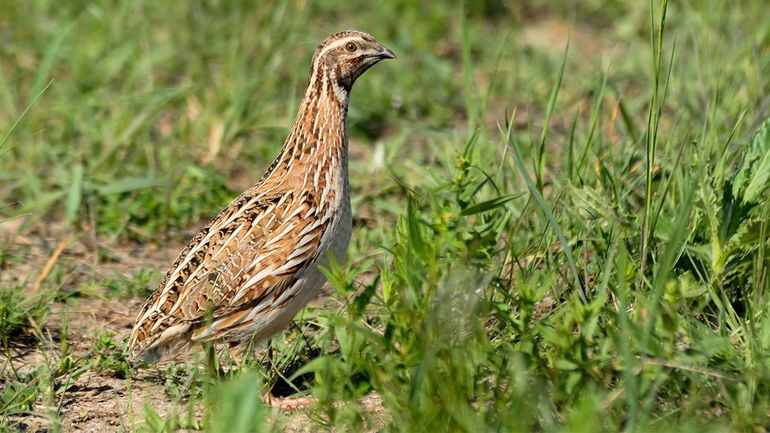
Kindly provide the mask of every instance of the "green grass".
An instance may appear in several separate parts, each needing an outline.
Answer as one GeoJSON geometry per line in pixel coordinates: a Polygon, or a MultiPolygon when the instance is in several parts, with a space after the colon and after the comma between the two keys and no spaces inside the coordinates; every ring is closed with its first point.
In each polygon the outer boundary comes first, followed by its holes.
{"type": "Polygon", "coordinates": [[[281,430],[293,417],[260,406],[261,392],[313,397],[306,412],[311,431],[760,431],[770,424],[770,230],[770,91],[770,6],[764,0],[651,2],[629,0],[434,2],[399,0],[375,6],[361,2],[156,2],[39,0],[0,3],[0,222],[23,222],[17,231],[28,238],[83,239],[95,252],[88,265],[59,264],[41,287],[40,301],[26,298],[23,289],[41,273],[14,274],[27,261],[15,244],[0,241],[0,336],[5,358],[0,365],[0,428],[9,428],[40,406],[54,429],[66,418],[61,408],[74,382],[86,372],[112,376],[127,382],[145,380],[162,387],[174,410],[167,412],[137,400],[124,430],[169,431],[180,428],[235,432],[281,430]],[[325,270],[335,292],[325,308],[306,308],[290,330],[272,340],[270,354],[262,350],[223,377],[192,362],[170,364],[144,380],[125,361],[125,345],[109,329],[94,335],[91,351],[73,355],[66,326],[53,338],[46,323],[48,309],[72,306],[95,297],[123,302],[141,297],[169,263],[116,272],[101,249],[179,244],[259,175],[279,149],[302,93],[312,49],[328,33],[350,27],[368,31],[399,55],[364,75],[352,93],[349,126],[352,143],[351,178],[356,229],[346,262],[325,270]],[[43,361],[10,363],[15,344],[41,351],[43,361]],[[377,395],[381,410],[365,409],[361,399],[377,395]]]}

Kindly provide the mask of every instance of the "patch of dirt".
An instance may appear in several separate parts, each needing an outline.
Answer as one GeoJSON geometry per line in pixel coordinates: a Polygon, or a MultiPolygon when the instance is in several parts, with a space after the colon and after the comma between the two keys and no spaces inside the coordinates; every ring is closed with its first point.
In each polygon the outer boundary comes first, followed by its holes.
{"type": "MultiPolygon", "coordinates": [[[[368,426],[367,432],[375,432],[380,431],[384,425],[386,416],[384,410],[382,397],[375,392],[371,392],[365,396],[360,400],[361,408],[368,414],[368,418],[374,425],[368,426]]],[[[284,425],[284,433],[313,433],[318,431],[318,425],[311,419],[309,414],[303,411],[299,411],[292,414],[284,425]]]]}
{"type": "MultiPolygon", "coordinates": [[[[63,431],[101,432],[110,431],[130,431],[135,424],[144,418],[144,405],[148,405],[161,415],[170,413],[174,405],[161,386],[151,380],[153,371],[142,371],[136,379],[121,379],[109,373],[86,371],[66,387],[66,391],[56,398],[55,408],[38,401],[32,413],[22,416],[14,416],[10,419],[20,431],[40,432],[55,428],[52,420],[58,418],[63,431]]],[[[93,349],[95,336],[104,331],[114,332],[118,340],[126,337],[130,331],[134,313],[141,305],[142,300],[108,300],[85,298],[70,304],[56,303],[53,307],[42,333],[52,339],[31,349],[15,348],[13,352],[15,356],[11,361],[20,373],[45,365],[55,366],[59,360],[59,339],[64,333],[62,326],[66,323],[67,330],[66,334],[67,342],[70,346],[70,356],[74,359],[86,358],[93,349]]]]}
{"type": "MultiPolygon", "coordinates": [[[[51,289],[65,295],[77,292],[79,286],[84,283],[118,275],[129,277],[138,270],[152,268],[161,270],[171,262],[182,247],[181,243],[160,246],[118,242],[84,235],[73,237],[54,225],[23,234],[20,219],[0,223],[0,283],[8,287],[21,287],[31,295],[51,289]]],[[[134,379],[122,379],[108,373],[86,371],[70,384],[62,395],[56,397],[56,407],[47,406],[38,401],[32,413],[22,416],[13,416],[10,420],[18,431],[41,432],[56,428],[52,420],[58,418],[64,431],[104,432],[109,431],[131,431],[136,423],[144,419],[144,404],[163,416],[174,409],[174,403],[166,394],[162,386],[150,380],[155,371],[147,370],[134,379]]],[[[85,358],[92,352],[97,335],[107,332],[113,333],[116,342],[128,337],[135,317],[144,299],[111,299],[99,297],[76,297],[52,305],[41,330],[46,341],[32,345],[23,340],[12,342],[11,357],[0,362],[9,361],[20,374],[44,365],[55,366],[60,356],[61,338],[66,338],[70,355],[74,360],[85,358]]],[[[6,368],[3,375],[12,374],[6,368]]],[[[96,296],[105,296],[97,291],[96,296]]]]}
{"type": "MultiPolygon", "coordinates": [[[[0,283],[10,287],[21,287],[30,294],[51,290],[61,293],[77,293],[79,285],[117,275],[130,276],[140,269],[153,268],[163,272],[184,246],[180,242],[160,246],[118,242],[107,239],[84,236],[72,237],[59,228],[48,227],[45,232],[18,234],[21,227],[16,221],[0,223],[0,283]]],[[[11,428],[25,432],[70,431],[88,432],[132,431],[146,419],[145,407],[149,407],[162,417],[175,413],[186,414],[190,407],[184,402],[176,403],[159,379],[163,365],[140,370],[138,378],[124,379],[107,372],[85,371],[69,383],[57,384],[66,391],[52,398],[38,398],[31,413],[9,417],[11,428]],[[41,400],[55,403],[44,404],[41,400]]],[[[0,392],[13,369],[21,375],[45,364],[54,369],[60,359],[62,338],[66,339],[70,357],[76,360],[88,358],[94,349],[97,336],[106,332],[114,334],[114,341],[124,341],[130,333],[133,321],[144,300],[139,298],[123,299],[108,298],[97,288],[94,294],[69,296],[66,301],[53,303],[40,329],[45,341],[38,342],[33,338],[20,338],[13,342],[10,357],[0,355],[0,392]]],[[[274,408],[273,414],[287,432],[311,432],[317,429],[304,407],[274,408]]],[[[375,394],[362,401],[362,405],[376,415],[382,411],[382,402],[375,394]]],[[[204,416],[202,405],[195,405],[193,417],[200,426],[204,416]]],[[[312,303],[319,306],[332,300],[323,297],[312,303]]]]}
{"type": "MultiPolygon", "coordinates": [[[[53,419],[57,419],[62,432],[84,432],[133,431],[146,419],[145,406],[150,408],[162,417],[176,413],[184,415],[190,409],[185,400],[178,404],[169,396],[159,378],[164,365],[141,369],[137,378],[123,379],[106,372],[87,371],[66,387],[66,391],[56,399],[56,405],[44,405],[39,398],[32,413],[21,416],[13,416],[9,419],[20,432],[45,432],[57,429],[53,419]]],[[[141,299],[121,300],[106,300],[90,298],[83,298],[72,304],[56,304],[46,324],[45,333],[57,337],[33,349],[16,348],[12,362],[20,373],[44,364],[55,365],[58,361],[56,338],[62,334],[61,325],[67,323],[67,340],[71,347],[71,357],[78,358],[87,356],[94,346],[95,337],[101,332],[108,331],[116,334],[115,340],[125,339],[130,332],[135,313],[141,305],[141,299]]],[[[303,403],[293,405],[292,398],[274,400],[273,419],[281,424],[285,432],[304,433],[318,431],[318,424],[312,420],[307,406],[313,404],[311,396],[303,403]]],[[[381,398],[373,392],[362,400],[361,404],[375,423],[381,424],[385,417],[381,398]]],[[[198,425],[202,425],[205,411],[201,405],[195,405],[193,416],[198,425]]]]}
{"type": "MultiPolygon", "coordinates": [[[[89,372],[81,376],[76,383],[68,388],[58,408],[47,408],[39,404],[32,415],[21,417],[14,417],[13,421],[27,431],[46,431],[54,426],[48,417],[37,414],[58,413],[63,431],[94,432],[121,431],[132,431],[134,426],[144,419],[144,405],[150,407],[162,416],[169,413],[174,409],[174,405],[165,394],[161,386],[140,379],[134,380],[124,380],[89,372]]],[[[197,414],[198,421],[202,421],[202,414],[197,414]]]]}
{"type": "Polygon", "coordinates": [[[109,276],[122,275],[128,277],[138,270],[150,268],[162,270],[171,263],[185,244],[180,240],[166,241],[161,244],[126,242],[92,234],[70,234],[59,224],[50,224],[42,228],[36,226],[33,231],[24,232],[22,218],[0,221],[0,283],[9,286],[25,285],[28,293],[34,293],[48,285],[57,290],[72,292],[81,284],[90,280],[98,280],[109,276]],[[58,281],[54,277],[57,269],[60,275],[58,281]]]}

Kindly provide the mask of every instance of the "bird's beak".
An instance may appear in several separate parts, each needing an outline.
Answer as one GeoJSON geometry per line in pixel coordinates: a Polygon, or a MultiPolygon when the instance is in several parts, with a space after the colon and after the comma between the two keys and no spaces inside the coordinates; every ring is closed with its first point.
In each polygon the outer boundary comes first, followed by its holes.
{"type": "Polygon", "coordinates": [[[381,60],[384,59],[396,59],[396,55],[389,49],[383,46],[380,46],[380,50],[376,55],[377,58],[381,60]]]}

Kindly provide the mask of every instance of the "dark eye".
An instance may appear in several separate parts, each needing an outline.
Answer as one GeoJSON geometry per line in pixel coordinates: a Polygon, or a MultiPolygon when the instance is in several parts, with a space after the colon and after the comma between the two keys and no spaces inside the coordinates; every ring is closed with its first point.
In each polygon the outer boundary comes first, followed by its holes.
{"type": "Polygon", "coordinates": [[[353,52],[356,51],[357,47],[355,43],[353,42],[349,42],[345,45],[345,49],[349,52],[353,52]]]}

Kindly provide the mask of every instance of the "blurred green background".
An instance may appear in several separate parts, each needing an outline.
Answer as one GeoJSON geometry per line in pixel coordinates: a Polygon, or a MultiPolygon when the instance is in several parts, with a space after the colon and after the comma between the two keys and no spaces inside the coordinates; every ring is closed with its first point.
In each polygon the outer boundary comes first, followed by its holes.
{"type": "MultiPolygon", "coordinates": [[[[622,101],[627,116],[643,121],[652,73],[649,4],[635,1],[430,2],[393,1],[377,6],[368,3],[211,1],[203,2],[3,2],[1,15],[0,121],[6,133],[0,170],[5,215],[28,214],[33,221],[46,215],[71,223],[95,225],[100,232],[149,240],[175,229],[183,229],[222,205],[225,187],[238,191],[259,175],[280,146],[306,83],[309,59],[317,43],[331,32],[354,27],[375,35],[399,54],[399,61],[383,65],[357,85],[351,102],[350,133],[366,159],[381,142],[376,158],[375,169],[394,164],[408,168],[432,165],[450,153],[448,138],[459,144],[477,125],[493,132],[509,110],[518,109],[520,123],[540,125],[567,41],[571,42],[555,126],[567,130],[575,116],[590,116],[587,108],[606,73],[609,104],[622,101]]],[[[679,40],[671,90],[675,122],[702,121],[714,91],[730,96],[731,104],[719,106],[717,126],[727,130],[743,108],[761,103],[767,32],[763,23],[764,2],[741,2],[739,7],[719,1],[695,1],[670,9],[667,47],[679,40]]],[[[358,187],[382,188],[386,177],[353,176],[358,187]]],[[[566,139],[554,136],[549,148],[557,161],[566,139]]]]}
{"type": "MultiPolygon", "coordinates": [[[[118,335],[86,334],[100,344],[81,357],[55,348],[43,337],[51,311],[100,299],[140,301],[190,235],[259,176],[279,150],[304,90],[313,49],[327,34],[351,28],[369,32],[399,56],[372,69],[355,84],[348,111],[355,229],[347,266],[328,270],[334,292],[325,307],[305,310],[284,341],[274,341],[277,358],[258,357],[243,369],[257,371],[266,388],[313,398],[305,428],[359,431],[702,431],[762,431],[770,421],[770,341],[768,269],[770,134],[759,127],[770,112],[770,4],[766,0],[645,2],[636,0],[427,2],[196,1],[0,1],[0,221],[5,231],[32,238],[74,239],[95,256],[87,265],[58,261],[35,297],[23,291],[40,267],[17,242],[0,241],[0,335],[5,346],[30,333],[36,350],[52,354],[49,364],[23,361],[32,373],[4,373],[2,414],[19,418],[69,391],[54,384],[98,370],[132,378],[118,335]],[[167,258],[115,271],[122,255],[143,254],[144,248],[165,249],[167,258]],[[361,401],[372,394],[379,399],[373,410],[361,401]]],[[[214,377],[200,378],[194,363],[166,371],[165,393],[181,410],[159,414],[149,411],[120,425],[127,430],[169,431],[179,427],[227,431],[255,431],[292,425],[291,417],[254,412],[240,424],[227,424],[241,403],[259,401],[251,373],[220,386],[214,377]],[[208,414],[200,425],[192,421],[197,409],[208,414]]],[[[54,426],[71,420],[61,406],[48,417],[54,426]]]]}

